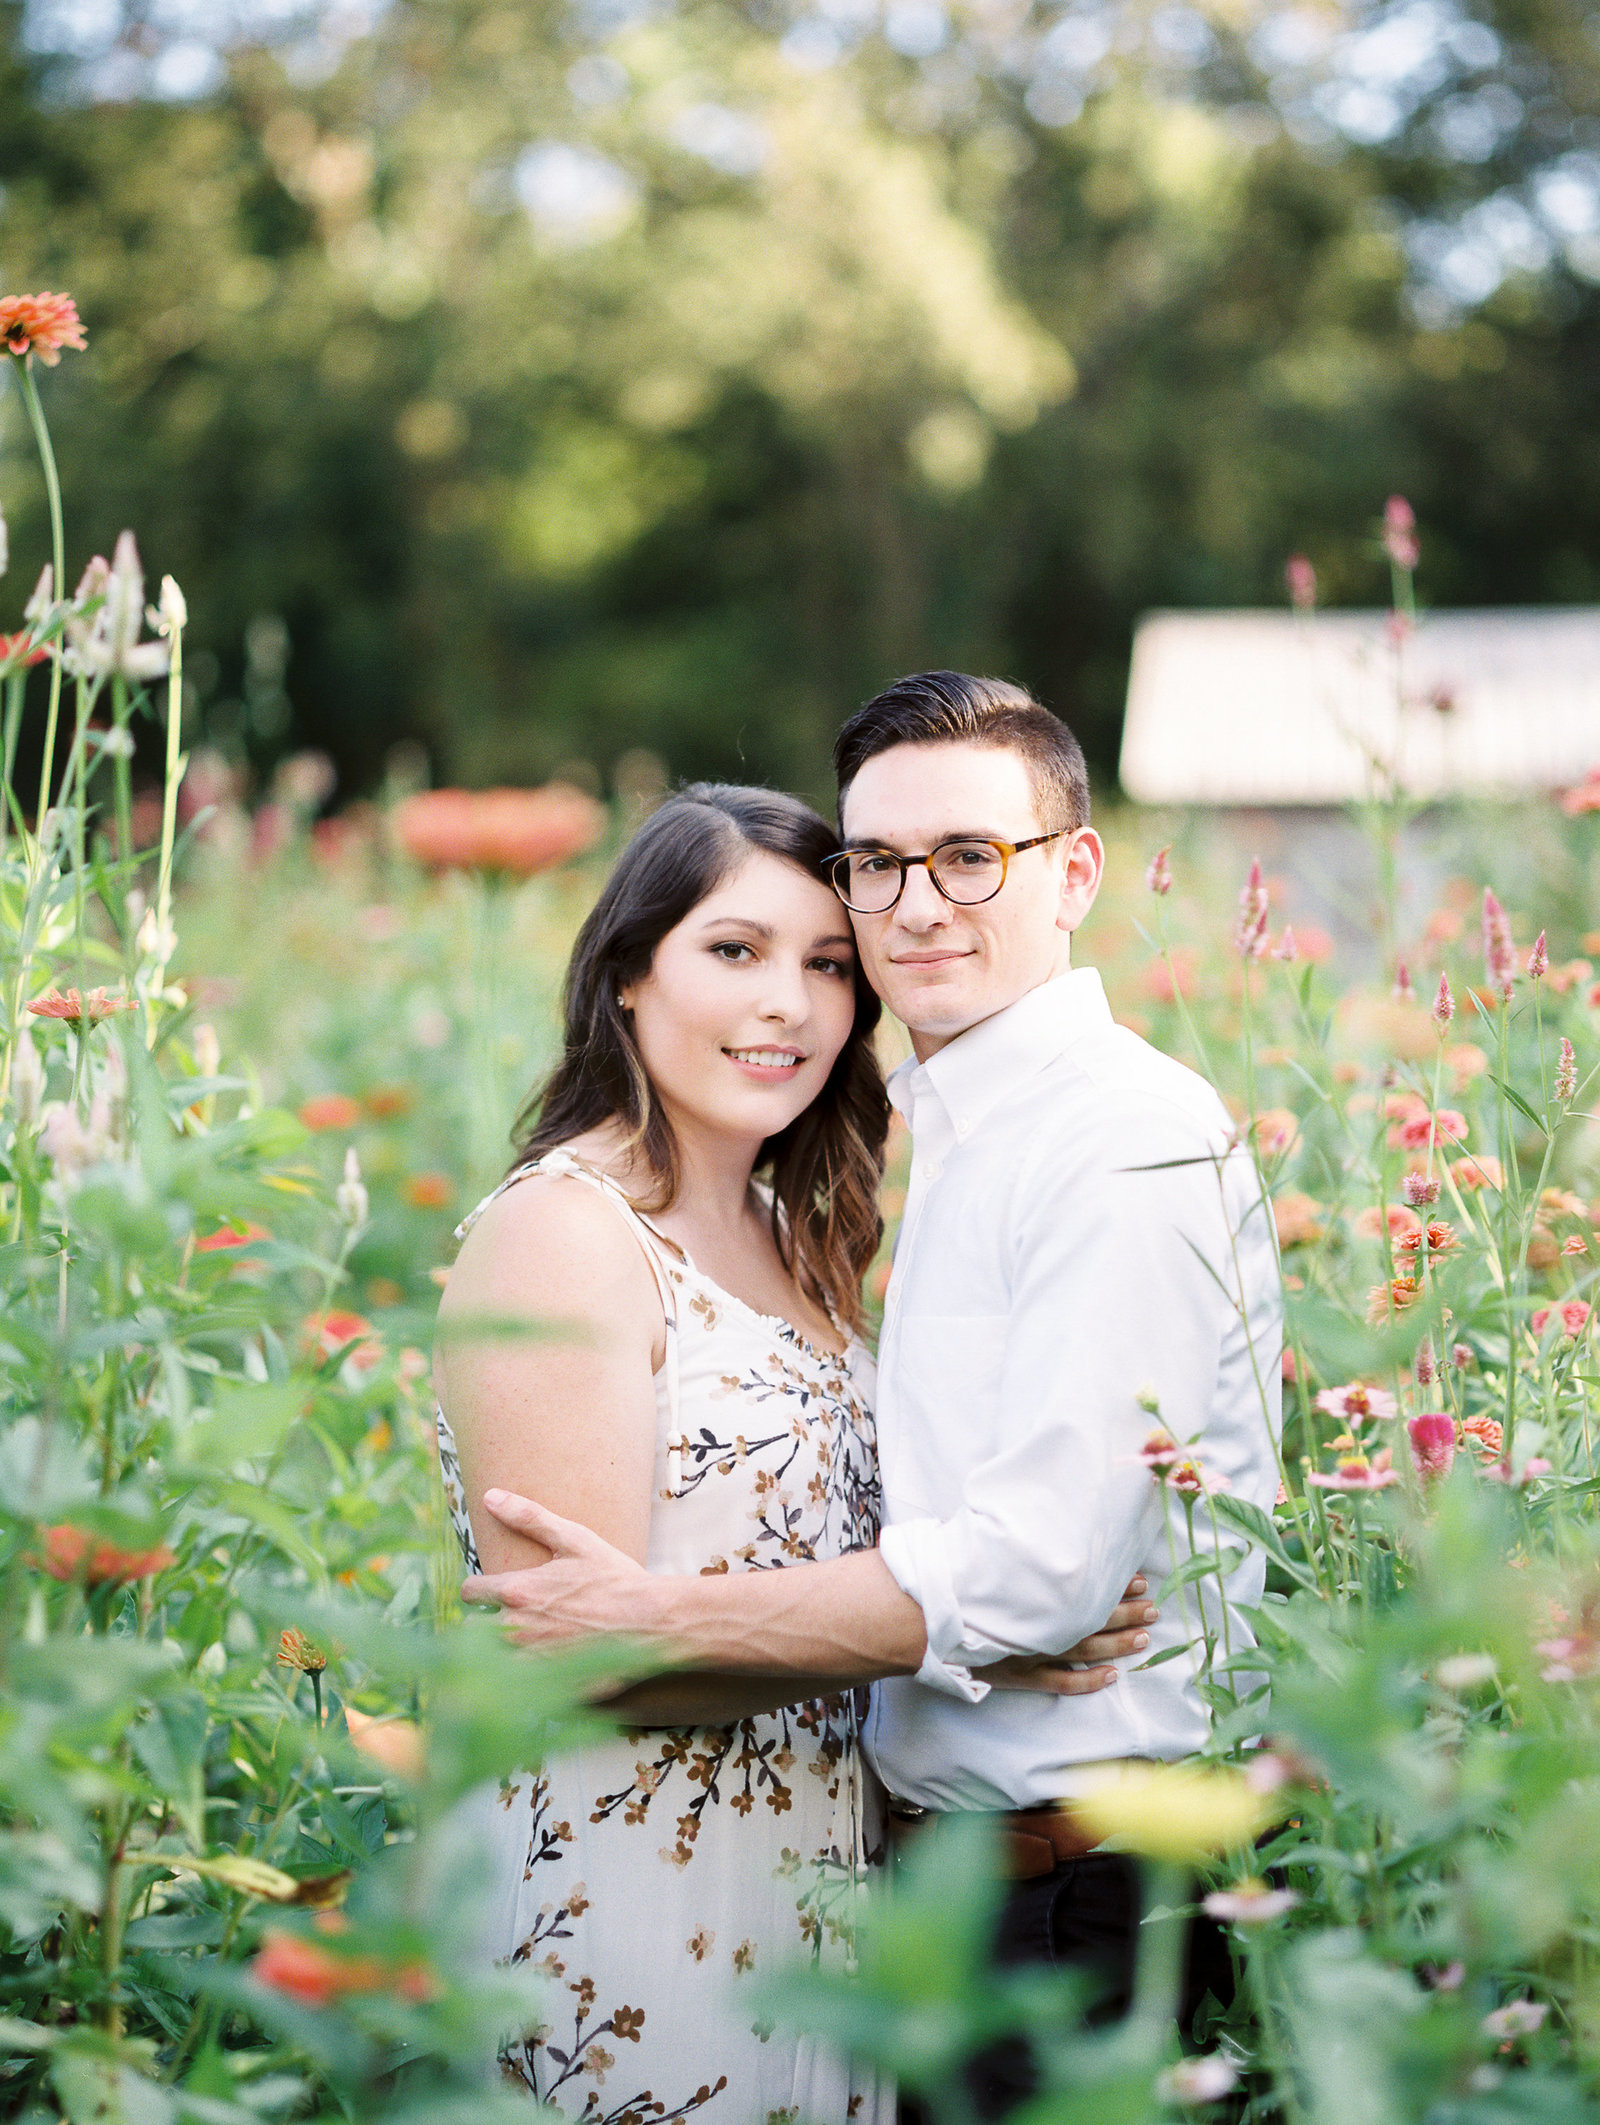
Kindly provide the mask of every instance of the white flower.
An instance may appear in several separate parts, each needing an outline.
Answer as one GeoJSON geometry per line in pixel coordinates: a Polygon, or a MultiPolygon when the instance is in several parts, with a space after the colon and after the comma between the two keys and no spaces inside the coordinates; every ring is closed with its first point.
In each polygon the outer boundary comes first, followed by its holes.
{"type": "Polygon", "coordinates": [[[70,1189],[88,1168],[105,1162],[110,1153],[112,1140],[110,1102],[99,1092],[92,1101],[87,1125],[81,1120],[73,1104],[54,1100],[41,1109],[39,1144],[54,1166],[57,1181],[70,1189]]]}
{"type": "Polygon", "coordinates": [[[132,532],[125,531],[119,536],[111,565],[98,556],[89,563],[74,600],[77,612],[66,621],[71,669],[88,677],[118,675],[135,681],[159,676],[168,670],[169,652],[165,642],[139,642],[144,613],[144,585],[142,567],[132,532]],[[83,608],[96,603],[97,609],[86,619],[83,608]]]}
{"type": "Polygon", "coordinates": [[[194,1026],[191,1038],[191,1051],[197,1073],[203,1077],[214,1077],[219,1074],[221,1063],[220,1041],[214,1026],[203,1022],[194,1026]]]}
{"type": "Polygon", "coordinates": [[[1238,2079],[1236,2067],[1220,2053],[1184,2059],[1165,2070],[1158,2078],[1157,2092],[1164,2101],[1187,2105],[1197,2105],[1217,2101],[1232,2089],[1238,2079]]]}
{"type": "Polygon", "coordinates": [[[39,1113],[45,1081],[44,1071],[29,1028],[25,1026],[18,1029],[12,1060],[11,1090],[18,1128],[24,1130],[31,1128],[39,1113]]]}
{"type": "Polygon", "coordinates": [[[1440,1660],[1434,1671],[1436,1681],[1446,1690],[1461,1691],[1473,1688],[1494,1678],[1498,1669],[1493,1656],[1483,1653],[1463,1653],[1440,1660]]]}
{"type": "Polygon", "coordinates": [[[1232,1890],[1211,1893],[1204,1898],[1202,1908],[1216,1920],[1248,1925],[1265,1923],[1280,1916],[1298,1904],[1300,1896],[1292,1890],[1271,1890],[1261,1880],[1247,1879],[1236,1884],[1232,1890]]]}
{"type": "Polygon", "coordinates": [[[338,1214],[343,1222],[353,1228],[366,1224],[369,1212],[369,1197],[362,1182],[360,1166],[355,1147],[347,1148],[344,1165],[344,1177],[335,1194],[335,1203],[338,1214]]]}
{"type": "Polygon", "coordinates": [[[7,571],[9,564],[9,545],[7,525],[3,512],[0,512],[0,576],[7,571]]]}
{"type": "Polygon", "coordinates": [[[135,744],[131,733],[124,727],[117,727],[99,734],[99,747],[103,755],[113,758],[132,759],[135,751],[135,744]]]}
{"type": "Polygon", "coordinates": [[[161,923],[154,908],[149,908],[145,913],[139,925],[136,940],[141,959],[164,966],[172,957],[176,949],[175,931],[170,923],[161,923]]]}
{"type": "Polygon", "coordinates": [[[1521,2035],[1534,2033],[1541,2028],[1549,2013],[1548,2004],[1521,1999],[1512,2002],[1486,2015],[1481,2025],[1484,2033],[1497,2040],[1509,2040],[1521,2035]]]}
{"type": "Polygon", "coordinates": [[[54,582],[52,565],[46,564],[42,570],[33,593],[24,609],[24,618],[36,626],[48,617],[53,602],[54,582]]]}
{"type": "Polygon", "coordinates": [[[186,601],[178,584],[169,574],[162,577],[158,615],[150,621],[158,632],[170,636],[180,631],[187,623],[186,601]]]}

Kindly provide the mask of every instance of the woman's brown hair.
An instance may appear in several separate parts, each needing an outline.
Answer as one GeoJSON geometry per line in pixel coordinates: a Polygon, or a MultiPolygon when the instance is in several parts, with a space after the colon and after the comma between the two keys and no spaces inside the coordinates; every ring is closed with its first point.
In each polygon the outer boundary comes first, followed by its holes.
{"type": "MultiPolygon", "coordinates": [[[[642,1063],[618,990],[647,975],[660,941],[756,850],[777,856],[825,884],[824,861],[836,848],[836,833],[817,813],[787,795],[757,788],[704,783],[687,787],[658,808],[624,849],[577,939],[564,986],[564,1052],[555,1069],[517,1117],[514,1169],[610,1120],[620,1121],[656,1180],[655,1191],[638,1207],[659,1212],[674,1201],[680,1177],[678,1146],[642,1063]]],[[[882,1237],[878,1200],[889,1109],[872,1037],[882,1009],[856,964],[853,1026],[821,1093],[785,1130],[763,1143],[756,1168],[771,1178],[773,1235],[786,1266],[805,1291],[854,1329],[862,1318],[861,1282],[882,1237]]]]}

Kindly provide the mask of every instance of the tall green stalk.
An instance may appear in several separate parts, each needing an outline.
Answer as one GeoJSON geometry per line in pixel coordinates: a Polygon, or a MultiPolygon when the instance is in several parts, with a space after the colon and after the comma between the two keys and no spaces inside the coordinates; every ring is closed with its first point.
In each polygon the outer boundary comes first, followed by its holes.
{"type": "MultiPolygon", "coordinates": [[[[51,521],[54,596],[65,597],[64,524],[58,473],[48,427],[31,370],[31,355],[12,356],[14,369],[41,460],[51,521]]],[[[51,678],[37,818],[41,820],[48,805],[52,779],[62,679],[62,646],[59,634],[51,643],[51,678]]]]}

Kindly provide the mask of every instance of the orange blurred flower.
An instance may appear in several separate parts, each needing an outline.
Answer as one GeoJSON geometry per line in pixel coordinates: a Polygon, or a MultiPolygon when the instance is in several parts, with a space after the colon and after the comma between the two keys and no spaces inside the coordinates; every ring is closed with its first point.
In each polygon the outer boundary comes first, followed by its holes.
{"type": "Polygon", "coordinates": [[[323,1355],[331,1357],[351,1344],[356,1346],[347,1352],[349,1359],[361,1370],[371,1369],[382,1361],[383,1346],[366,1317],[354,1312],[335,1310],[308,1316],[303,1325],[310,1341],[323,1355]]]}
{"type": "Polygon", "coordinates": [[[1323,1236],[1325,1229],[1320,1205],[1306,1193],[1288,1192],[1273,1199],[1273,1210],[1280,1247],[1313,1243],[1323,1236]]]}
{"type": "Polygon", "coordinates": [[[45,292],[0,299],[0,340],[11,355],[24,359],[36,353],[47,366],[56,366],[63,347],[82,352],[87,344],[74,299],[67,295],[45,292]]]}
{"type": "Polygon", "coordinates": [[[262,1226],[248,1222],[241,1230],[227,1224],[217,1231],[196,1240],[193,1251],[200,1253],[241,1248],[257,1242],[270,1240],[271,1236],[262,1226]]]}
{"type": "Polygon", "coordinates": [[[401,801],[393,815],[394,831],[403,849],[419,863],[435,868],[478,870],[523,878],[566,861],[592,846],[606,828],[605,809],[587,794],[566,785],[552,784],[537,789],[443,790],[420,792],[401,801]]]}
{"type": "Polygon", "coordinates": [[[27,1003],[25,1009],[29,1014],[70,1023],[78,1030],[86,1020],[90,1024],[98,1023],[120,1011],[134,1009],[133,999],[119,997],[111,998],[104,986],[91,990],[85,998],[75,986],[62,992],[52,987],[41,996],[27,1003]]]}
{"type": "Polygon", "coordinates": [[[404,1185],[405,1200],[414,1208],[431,1209],[445,1207],[451,1200],[454,1192],[453,1185],[447,1175],[439,1172],[427,1171],[413,1174],[404,1185]]]}
{"type": "Polygon", "coordinates": [[[1560,799],[1561,809],[1571,817],[1587,812],[1600,811],[1600,766],[1590,768],[1581,782],[1563,793],[1560,799]]]}
{"type": "Polygon", "coordinates": [[[1250,1127],[1258,1151],[1263,1158],[1270,1159],[1285,1155],[1292,1149],[1299,1135],[1298,1118],[1288,1109],[1268,1109],[1258,1114],[1250,1127]]]}
{"type": "Polygon", "coordinates": [[[275,1664],[288,1666],[306,1674],[321,1674],[328,1666],[328,1654],[296,1628],[285,1628],[281,1633],[275,1664]]]}
{"type": "Polygon", "coordinates": [[[425,1756],[422,1732],[413,1721],[400,1717],[376,1718],[346,1705],[345,1716],[350,1739],[357,1750],[392,1773],[409,1780],[419,1780],[425,1773],[425,1756]]]}
{"type": "Polygon", "coordinates": [[[50,654],[47,646],[34,647],[31,629],[25,629],[13,634],[0,634],[0,673],[36,666],[50,654]]]}
{"type": "MultiPolygon", "coordinates": [[[[392,1991],[410,2002],[423,2002],[437,1995],[438,1984],[426,1967],[418,1962],[397,1963],[368,1953],[343,1953],[300,1935],[269,1927],[249,1969],[258,1982],[313,2007],[326,2007],[345,1996],[392,1991]]],[[[340,1932],[346,1928],[323,1923],[338,1914],[324,1913],[318,1923],[323,1932],[340,1932]]]]}
{"type": "Polygon", "coordinates": [[[1381,1219],[1378,1206],[1369,1205],[1357,1212],[1353,1220],[1353,1229],[1359,1237],[1376,1238],[1385,1224],[1392,1239],[1420,1231],[1422,1222],[1414,1210],[1405,1205],[1390,1204],[1385,1206],[1381,1219]]]}
{"type": "Polygon", "coordinates": [[[306,1101],[299,1110],[299,1118],[305,1127],[314,1131],[352,1129],[362,1119],[362,1109],[357,1101],[344,1094],[334,1093],[316,1096],[306,1101]]]}
{"type": "Polygon", "coordinates": [[[415,1095],[410,1087],[401,1085],[374,1088],[367,1094],[365,1103],[368,1113],[379,1120],[401,1117],[410,1112],[415,1103],[415,1095]]]}
{"type": "Polygon", "coordinates": [[[89,1587],[126,1584],[154,1574],[176,1563],[175,1554],[164,1545],[140,1551],[126,1550],[106,1540],[93,1540],[85,1530],[72,1524],[60,1524],[44,1529],[44,1557],[38,1561],[48,1575],[66,1584],[80,1580],[89,1587]]]}
{"type": "Polygon", "coordinates": [[[1194,993],[1196,974],[1196,954],[1190,947],[1175,946],[1166,957],[1152,960],[1141,972],[1140,984],[1144,993],[1157,1002],[1171,1003],[1179,996],[1186,998],[1194,993]]]}
{"type": "Polygon", "coordinates": [[[1504,1187],[1504,1174],[1500,1161],[1491,1155],[1479,1153],[1457,1159],[1451,1168],[1451,1176],[1458,1189],[1473,1189],[1491,1187],[1498,1190],[1504,1187]]]}
{"type": "Polygon", "coordinates": [[[1367,1321],[1376,1324],[1388,1318],[1391,1312],[1402,1312],[1420,1297],[1420,1288],[1416,1278],[1402,1275],[1385,1284],[1381,1283],[1368,1290],[1367,1321]]]}

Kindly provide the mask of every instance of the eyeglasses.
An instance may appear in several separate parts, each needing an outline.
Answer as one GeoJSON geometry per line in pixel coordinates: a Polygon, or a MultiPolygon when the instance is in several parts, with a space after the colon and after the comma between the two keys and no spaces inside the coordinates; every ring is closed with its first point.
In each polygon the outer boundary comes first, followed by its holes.
{"type": "Polygon", "coordinates": [[[879,914],[891,911],[902,895],[909,870],[924,865],[936,889],[949,903],[966,906],[980,904],[994,898],[1004,886],[1010,859],[1027,850],[1052,842],[1072,829],[1063,829],[1018,843],[984,839],[951,839],[924,856],[903,856],[881,847],[843,850],[826,859],[825,867],[836,895],[851,912],[879,914]]]}

